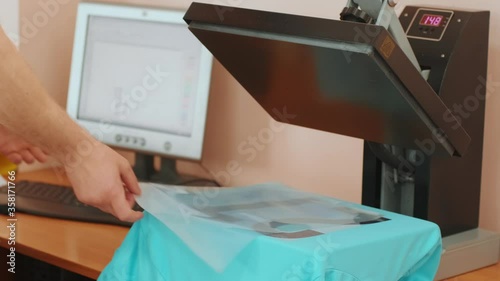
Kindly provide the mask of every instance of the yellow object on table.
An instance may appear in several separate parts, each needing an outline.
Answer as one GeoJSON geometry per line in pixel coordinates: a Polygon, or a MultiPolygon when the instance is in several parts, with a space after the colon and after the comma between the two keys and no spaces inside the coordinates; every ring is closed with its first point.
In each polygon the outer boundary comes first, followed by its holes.
{"type": "Polygon", "coordinates": [[[17,169],[17,165],[11,162],[4,156],[0,154],[0,175],[3,176],[8,176],[8,172],[11,171],[16,171],[17,169]]]}

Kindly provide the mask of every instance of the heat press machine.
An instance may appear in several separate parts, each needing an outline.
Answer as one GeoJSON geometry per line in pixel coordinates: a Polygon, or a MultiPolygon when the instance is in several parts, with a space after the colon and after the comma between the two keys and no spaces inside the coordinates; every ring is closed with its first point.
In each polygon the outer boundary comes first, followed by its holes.
{"type": "Polygon", "coordinates": [[[434,222],[441,227],[444,249],[438,280],[497,263],[499,259],[500,239],[497,234],[478,229],[480,198],[487,75],[489,28],[490,12],[407,6],[398,18],[394,9],[397,0],[349,0],[341,13],[340,20],[323,19],[199,3],[192,3],[185,17],[191,31],[268,113],[272,116],[275,109],[284,109],[297,115],[291,124],[364,139],[363,180],[362,204],[434,222]]]}

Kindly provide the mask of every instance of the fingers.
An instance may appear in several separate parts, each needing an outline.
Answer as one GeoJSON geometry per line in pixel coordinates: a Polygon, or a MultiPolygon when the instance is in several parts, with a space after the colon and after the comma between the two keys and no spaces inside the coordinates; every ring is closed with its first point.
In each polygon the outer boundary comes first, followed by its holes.
{"type": "Polygon", "coordinates": [[[34,146],[17,135],[13,134],[3,127],[0,127],[0,153],[7,155],[11,154],[11,162],[18,164],[24,161],[29,164],[33,163],[37,160],[44,163],[47,159],[47,153],[43,152],[41,149],[34,146]]]}
{"type": "Polygon", "coordinates": [[[0,148],[0,153],[7,155],[11,155],[12,159],[9,158],[10,161],[16,164],[19,164],[23,162],[30,164],[34,163],[36,159],[37,160],[42,163],[47,161],[47,155],[41,149],[32,146],[23,142],[12,144],[13,143],[6,144],[0,148]]]}
{"type": "Polygon", "coordinates": [[[31,164],[35,161],[35,157],[33,156],[29,150],[23,150],[18,153],[22,156],[24,162],[31,164]]]}
{"type": "Polygon", "coordinates": [[[33,147],[29,149],[32,155],[33,155],[35,159],[42,163],[46,162],[47,160],[47,154],[41,150],[42,149],[35,147],[33,147]]]}
{"type": "Polygon", "coordinates": [[[134,222],[142,218],[143,216],[142,212],[138,212],[131,209],[135,204],[135,199],[133,194],[125,191],[122,187],[115,187],[121,191],[115,192],[117,191],[111,192],[106,196],[104,195],[100,196],[101,200],[97,197],[93,197],[89,198],[84,195],[86,194],[77,194],[78,199],[82,202],[100,209],[104,212],[111,214],[117,218],[122,221],[130,222],[134,222]],[[106,198],[103,201],[102,198],[106,198]]]}
{"type": "Polygon", "coordinates": [[[132,209],[134,207],[136,202],[134,194],[131,193],[127,191],[126,190],[125,195],[126,199],[129,204],[129,205],[132,209]]]}
{"type": "Polygon", "coordinates": [[[142,218],[143,214],[132,209],[135,202],[134,195],[141,193],[140,188],[136,178],[129,164],[125,159],[105,145],[100,144],[95,146],[93,152],[81,162],[79,168],[73,170],[68,176],[79,199],[84,203],[98,208],[113,215],[123,221],[134,222],[142,218]]]}
{"type": "Polygon", "coordinates": [[[134,222],[140,220],[143,216],[142,212],[133,211],[126,199],[125,201],[125,194],[122,198],[114,200],[111,205],[112,207],[113,212],[112,213],[119,219],[123,221],[130,222],[134,222]]]}
{"type": "Polygon", "coordinates": [[[46,160],[46,156],[38,149],[26,149],[10,154],[15,156],[14,157],[15,162],[13,161],[15,164],[19,164],[22,162],[24,162],[28,164],[34,163],[36,159],[37,160],[41,162],[45,162],[46,160]],[[19,161],[19,155],[21,159],[19,161]]]}
{"type": "Polygon", "coordinates": [[[124,163],[120,168],[121,179],[130,193],[137,195],[141,195],[141,190],[139,186],[138,181],[129,163],[127,161],[125,165],[124,163]]]}
{"type": "Polygon", "coordinates": [[[7,155],[6,154],[7,159],[10,159],[8,160],[15,164],[21,164],[23,159],[21,155],[17,153],[11,153],[7,155]]]}

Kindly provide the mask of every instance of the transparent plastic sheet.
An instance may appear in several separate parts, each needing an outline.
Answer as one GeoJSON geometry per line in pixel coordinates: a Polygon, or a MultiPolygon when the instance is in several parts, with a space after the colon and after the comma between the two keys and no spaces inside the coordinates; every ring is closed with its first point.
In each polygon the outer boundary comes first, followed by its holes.
{"type": "Polygon", "coordinates": [[[224,188],[206,187],[200,188],[171,186],[146,183],[141,185],[143,193],[137,200],[138,204],[168,227],[198,256],[218,272],[222,272],[231,261],[251,242],[261,236],[270,236],[279,239],[294,239],[310,237],[358,226],[362,224],[379,222],[385,220],[380,214],[354,208],[341,201],[330,198],[303,192],[279,184],[271,183],[245,187],[231,188],[224,188]]]}

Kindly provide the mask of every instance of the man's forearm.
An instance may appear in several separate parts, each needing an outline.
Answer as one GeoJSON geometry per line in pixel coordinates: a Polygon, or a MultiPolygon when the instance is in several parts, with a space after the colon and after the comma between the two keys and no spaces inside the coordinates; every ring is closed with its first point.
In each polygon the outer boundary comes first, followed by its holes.
{"type": "Polygon", "coordinates": [[[70,161],[68,157],[80,150],[88,150],[90,145],[97,141],[72,121],[62,108],[58,106],[48,94],[32,70],[0,28],[0,124],[34,144],[46,150],[61,162],[70,161]]]}

